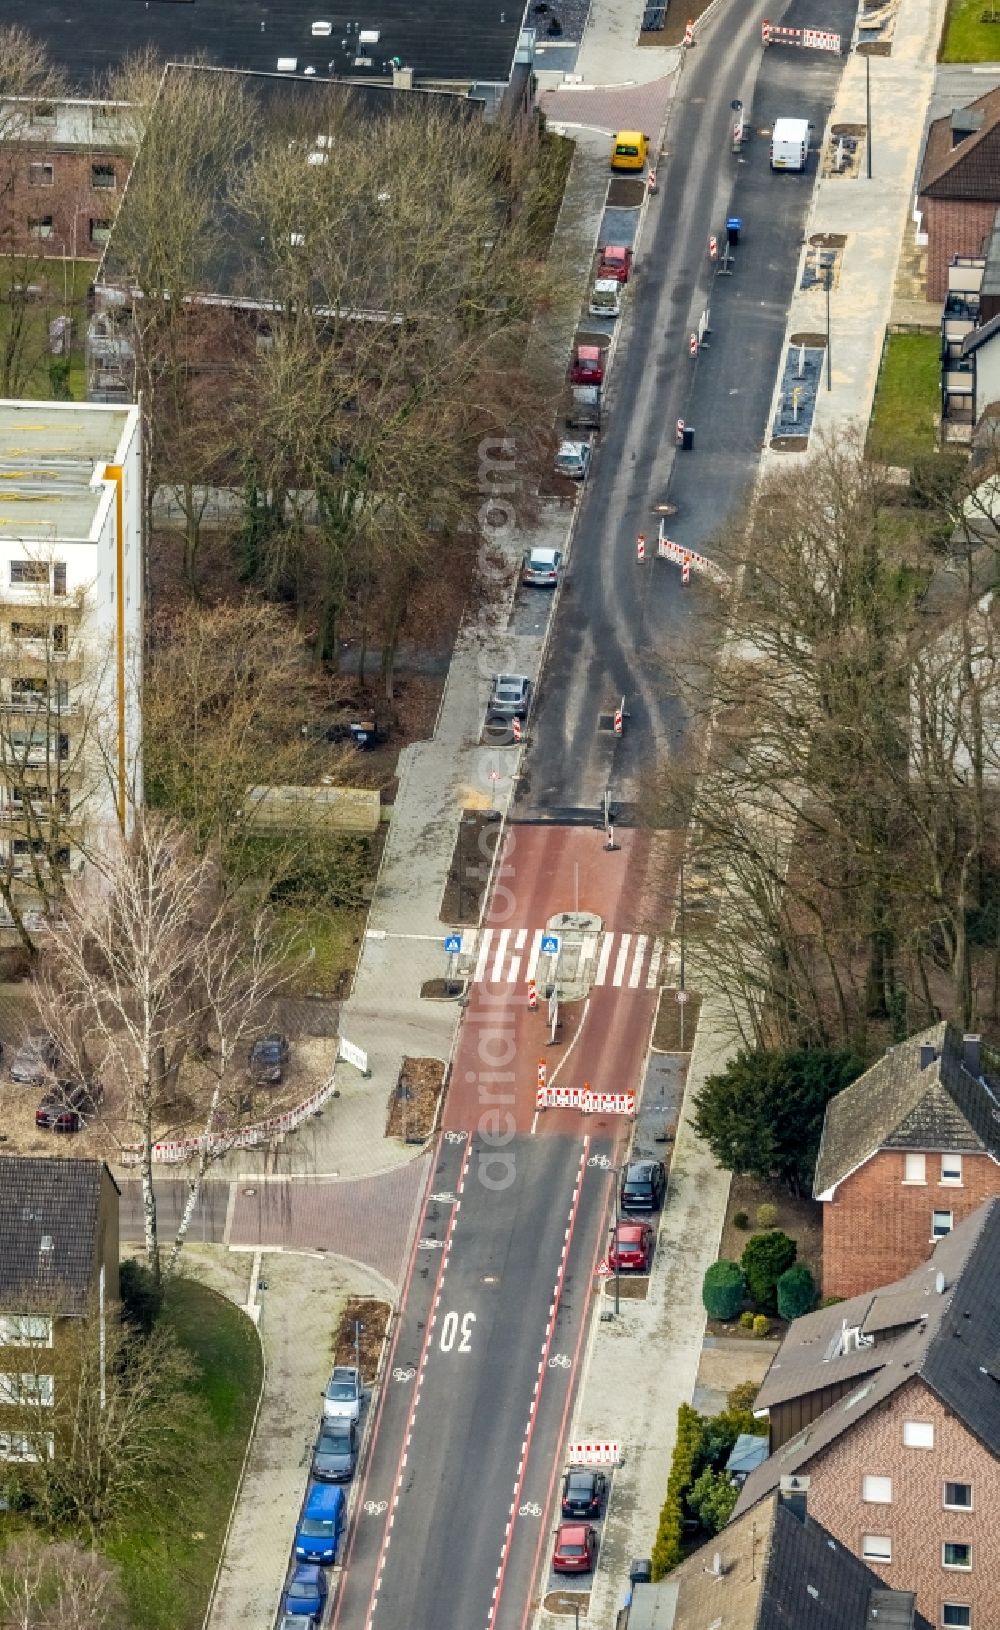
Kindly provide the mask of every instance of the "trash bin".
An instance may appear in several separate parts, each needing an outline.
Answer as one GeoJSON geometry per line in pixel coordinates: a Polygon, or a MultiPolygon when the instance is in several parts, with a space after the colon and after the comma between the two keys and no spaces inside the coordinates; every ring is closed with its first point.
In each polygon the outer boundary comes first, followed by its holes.
{"type": "Polygon", "coordinates": [[[730,247],[735,247],[739,241],[742,224],[742,219],[737,217],[732,217],[727,219],[726,223],[727,241],[730,247]]]}
{"type": "Polygon", "coordinates": [[[630,1585],[634,1587],[638,1583],[651,1583],[651,1559],[634,1559],[630,1566],[629,1577],[630,1585]]]}
{"type": "Polygon", "coordinates": [[[685,425],[682,436],[682,446],[683,450],[693,451],[695,431],[695,427],[685,425]]]}
{"type": "Polygon", "coordinates": [[[350,735],[355,745],[360,748],[366,748],[374,745],[377,734],[376,720],[372,717],[350,722],[350,735]]]}

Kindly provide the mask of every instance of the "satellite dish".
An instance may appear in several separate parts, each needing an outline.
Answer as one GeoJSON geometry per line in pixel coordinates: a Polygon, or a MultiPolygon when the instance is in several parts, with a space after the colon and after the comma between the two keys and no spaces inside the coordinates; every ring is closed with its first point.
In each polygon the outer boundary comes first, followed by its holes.
{"type": "Polygon", "coordinates": [[[938,1294],[943,1294],[946,1284],[944,1272],[938,1271],[935,1278],[935,1289],[938,1294]]]}

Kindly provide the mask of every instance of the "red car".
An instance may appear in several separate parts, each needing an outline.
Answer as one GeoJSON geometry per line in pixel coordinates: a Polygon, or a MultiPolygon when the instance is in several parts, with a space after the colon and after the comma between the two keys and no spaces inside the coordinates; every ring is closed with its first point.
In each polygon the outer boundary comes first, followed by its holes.
{"type": "Polygon", "coordinates": [[[592,1572],[597,1552],[597,1534],[593,1525],[580,1523],[563,1523],[558,1530],[552,1564],[554,1572],[592,1572]]]}
{"type": "Polygon", "coordinates": [[[600,251],[600,260],[597,273],[597,278],[616,279],[622,286],[630,280],[633,258],[633,251],[631,247],[619,245],[606,245],[600,251]]]}
{"type": "Polygon", "coordinates": [[[573,384],[602,384],[604,377],[604,356],[600,347],[591,345],[578,345],[575,350],[571,367],[571,380],[573,384]]]}
{"type": "Polygon", "coordinates": [[[617,1230],[617,1242],[613,1229],[609,1246],[608,1259],[610,1268],[629,1269],[647,1273],[652,1259],[654,1240],[653,1230],[647,1223],[621,1222],[617,1230]]]}
{"type": "Polygon", "coordinates": [[[60,1082],[44,1096],[36,1111],[35,1120],[36,1126],[62,1133],[76,1133],[95,1113],[103,1098],[103,1090],[99,1082],[67,1082],[60,1082]]]}

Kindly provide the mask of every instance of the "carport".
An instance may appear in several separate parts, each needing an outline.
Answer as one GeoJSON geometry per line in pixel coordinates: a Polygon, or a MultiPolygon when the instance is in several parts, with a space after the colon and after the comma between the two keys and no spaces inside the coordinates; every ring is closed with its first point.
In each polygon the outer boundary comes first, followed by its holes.
{"type": "Polygon", "coordinates": [[[631,1601],[624,1620],[619,1616],[618,1630],[672,1630],[676,1610],[679,1586],[673,1581],[667,1579],[656,1583],[637,1583],[633,1588],[631,1601]]]}

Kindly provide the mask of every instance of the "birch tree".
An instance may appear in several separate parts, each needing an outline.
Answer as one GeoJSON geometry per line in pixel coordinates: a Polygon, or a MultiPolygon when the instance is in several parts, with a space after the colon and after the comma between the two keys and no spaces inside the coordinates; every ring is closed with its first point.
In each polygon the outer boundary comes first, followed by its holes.
{"type": "Polygon", "coordinates": [[[128,1620],[117,1568],[93,1550],[86,1550],[69,1541],[47,1542],[28,1533],[11,1539],[0,1553],[0,1621],[6,1630],[126,1630],[128,1620]]]}

